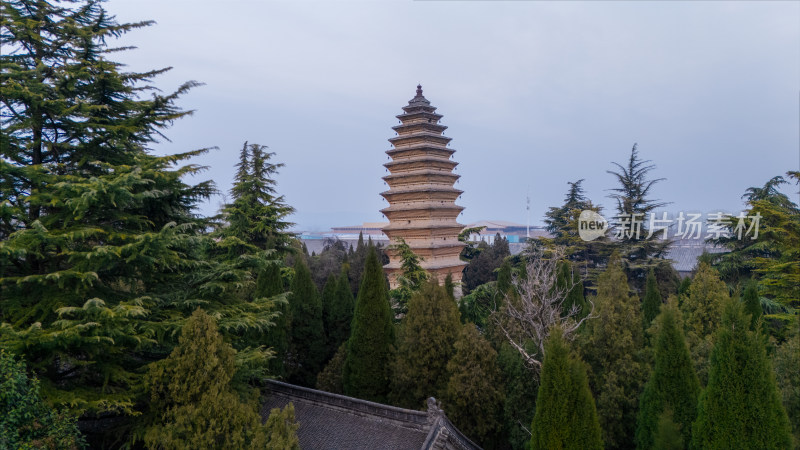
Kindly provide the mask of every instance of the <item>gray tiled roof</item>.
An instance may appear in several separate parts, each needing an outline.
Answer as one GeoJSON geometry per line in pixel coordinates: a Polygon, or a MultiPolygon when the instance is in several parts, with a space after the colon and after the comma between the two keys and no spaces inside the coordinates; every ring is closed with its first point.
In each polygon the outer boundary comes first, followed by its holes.
{"type": "Polygon", "coordinates": [[[283,407],[290,402],[294,403],[296,420],[299,424],[298,433],[301,449],[383,449],[390,450],[421,449],[456,449],[471,450],[479,448],[455,428],[435,403],[434,399],[429,399],[429,411],[425,412],[404,409],[270,380],[261,413],[265,420],[271,409],[283,407]]]}
{"type": "Polygon", "coordinates": [[[726,249],[706,243],[701,240],[676,240],[669,248],[665,256],[668,259],[672,260],[675,270],[682,273],[687,273],[693,271],[697,265],[698,259],[704,252],[711,253],[719,253],[726,252],[726,249]]]}

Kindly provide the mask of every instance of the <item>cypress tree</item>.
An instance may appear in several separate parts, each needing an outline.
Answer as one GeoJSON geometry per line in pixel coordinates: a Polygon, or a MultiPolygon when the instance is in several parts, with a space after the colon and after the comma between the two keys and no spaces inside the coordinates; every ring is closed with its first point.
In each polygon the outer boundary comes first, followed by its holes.
{"type": "Polygon", "coordinates": [[[333,294],[333,303],[330,310],[329,323],[326,328],[329,341],[329,345],[336,349],[348,340],[350,334],[350,330],[355,304],[355,300],[352,294],[346,268],[343,269],[336,282],[333,294]]]}
{"type": "Polygon", "coordinates": [[[686,295],[688,295],[688,291],[690,286],[691,286],[692,281],[691,279],[688,275],[687,277],[683,278],[680,283],[678,287],[678,293],[679,299],[681,299],[686,295]]]}
{"type": "Polygon", "coordinates": [[[455,301],[455,286],[453,282],[452,274],[448,273],[444,281],[444,288],[450,298],[454,301],[455,301]]]}
{"type": "Polygon", "coordinates": [[[346,358],[346,351],[347,349],[346,342],[339,347],[334,355],[317,378],[316,389],[338,394],[344,394],[343,383],[342,379],[344,362],[346,358]]]}
{"type": "Polygon", "coordinates": [[[633,447],[639,394],[644,383],[647,369],[643,359],[643,337],[641,312],[638,297],[631,295],[626,275],[622,268],[619,258],[612,256],[609,266],[598,278],[598,289],[594,313],[598,318],[588,322],[585,342],[582,347],[584,358],[591,366],[590,381],[597,403],[597,410],[606,448],[613,449],[633,447]]]}
{"type": "Polygon", "coordinates": [[[497,278],[496,287],[498,293],[501,297],[511,291],[513,287],[511,274],[512,270],[511,264],[509,260],[504,260],[502,264],[498,270],[497,278]]]}
{"type": "MultiPolygon", "coordinates": [[[[271,375],[278,377],[285,377],[285,361],[289,347],[291,317],[288,303],[283,295],[283,301],[276,303],[276,310],[277,314],[273,321],[274,325],[266,334],[265,344],[272,349],[275,353],[268,366],[271,375]]],[[[284,290],[280,267],[278,264],[270,264],[258,275],[256,286],[255,297],[266,297],[271,298],[283,294],[284,290]]]]}
{"type": "Polygon", "coordinates": [[[693,447],[706,449],[743,448],[785,449],[791,447],[791,436],[787,414],[781,403],[772,366],[767,356],[763,338],[759,332],[750,330],[750,319],[739,302],[728,301],[724,308],[721,326],[715,334],[714,345],[711,355],[708,385],[701,395],[698,407],[698,416],[693,428],[692,437],[693,447]]]}
{"type": "Polygon", "coordinates": [[[454,301],[442,287],[433,281],[424,283],[419,291],[414,293],[408,303],[408,312],[402,322],[393,369],[391,400],[393,404],[407,408],[421,408],[428,397],[441,397],[447,383],[447,364],[455,352],[453,344],[458,336],[461,327],[458,310],[454,301]]]}
{"type": "Polygon", "coordinates": [[[290,350],[293,359],[289,377],[291,382],[305,386],[313,386],[317,375],[322,368],[326,352],[324,328],[322,318],[322,305],[310,272],[303,259],[299,256],[294,263],[294,275],[289,296],[289,303],[291,314],[291,339],[290,350]]]}
{"type": "Polygon", "coordinates": [[[334,329],[332,321],[332,312],[334,305],[337,301],[336,297],[337,279],[333,274],[329,274],[327,279],[324,285],[321,296],[322,310],[323,325],[326,337],[325,342],[326,347],[324,360],[326,361],[330,359],[336,351],[337,347],[331,334],[334,329]]]}
{"type": "Polygon", "coordinates": [[[647,277],[645,295],[642,301],[642,313],[644,330],[647,330],[652,322],[659,313],[662,303],[661,296],[659,292],[658,286],[654,271],[651,269],[647,277]]]}
{"type": "Polygon", "coordinates": [[[503,394],[500,383],[500,373],[496,363],[497,354],[491,346],[480,334],[474,324],[468,323],[460,327],[457,339],[454,344],[455,353],[446,366],[448,380],[442,398],[445,411],[456,426],[468,436],[481,444],[485,447],[497,441],[497,436],[501,428],[500,418],[503,401],[503,394]]]}
{"type": "Polygon", "coordinates": [[[683,442],[691,442],[691,428],[696,416],[697,402],[700,390],[699,382],[694,370],[689,351],[684,339],[678,310],[674,305],[670,304],[663,307],[657,319],[657,333],[654,340],[654,348],[655,367],[645,387],[640,400],[640,408],[636,432],[637,448],[644,449],[652,447],[658,434],[662,414],[669,410],[669,418],[678,428],[683,442]]]}
{"type": "Polygon", "coordinates": [[[569,348],[559,329],[554,329],[548,338],[545,349],[545,356],[540,376],[540,384],[537,397],[536,410],[531,429],[531,446],[532,450],[572,449],[576,450],[593,449],[602,449],[603,445],[600,427],[594,401],[589,388],[584,364],[569,348]]]}
{"type": "Polygon", "coordinates": [[[389,373],[395,337],[385,278],[376,249],[370,245],[365,263],[363,277],[356,302],[350,337],[347,344],[347,354],[343,370],[343,386],[346,395],[373,401],[385,403],[389,389],[389,373]]]}
{"type": "Polygon", "coordinates": [[[275,408],[271,410],[265,425],[270,439],[265,448],[268,450],[300,450],[299,441],[297,434],[297,430],[299,426],[295,419],[295,409],[293,403],[289,402],[283,409],[275,408]]]}
{"type": "Polygon", "coordinates": [[[745,312],[751,316],[751,330],[755,330],[758,322],[763,313],[758,292],[757,283],[753,282],[750,282],[745,289],[742,298],[744,305],[745,312]]]}
{"type": "Polygon", "coordinates": [[[502,373],[503,379],[501,386],[503,386],[505,399],[503,407],[504,434],[512,449],[525,449],[529,448],[531,438],[528,424],[532,423],[536,407],[536,397],[539,386],[538,381],[531,370],[525,364],[520,353],[504,340],[500,345],[500,349],[498,353],[498,365],[502,373]]]}
{"type": "Polygon", "coordinates": [[[698,377],[703,387],[707,382],[709,362],[709,357],[712,347],[712,335],[719,325],[723,304],[729,300],[728,289],[724,282],[719,278],[718,273],[705,262],[701,261],[681,306],[683,314],[687,340],[698,377]]]}
{"type": "Polygon", "coordinates": [[[152,364],[148,376],[150,396],[151,422],[144,432],[144,442],[148,448],[171,449],[198,448],[216,448],[223,442],[228,446],[236,448],[264,448],[269,438],[258,411],[257,395],[253,395],[251,403],[243,403],[230,384],[236,371],[235,356],[236,352],[230,344],[225,343],[218,330],[216,321],[202,310],[198,308],[182,328],[178,344],[168,358],[152,364]]]}
{"type": "Polygon", "coordinates": [[[642,448],[650,448],[653,450],[684,450],[686,447],[684,443],[686,442],[683,435],[681,426],[674,422],[672,412],[668,407],[658,416],[657,429],[654,438],[652,447],[639,447],[642,448]]]}

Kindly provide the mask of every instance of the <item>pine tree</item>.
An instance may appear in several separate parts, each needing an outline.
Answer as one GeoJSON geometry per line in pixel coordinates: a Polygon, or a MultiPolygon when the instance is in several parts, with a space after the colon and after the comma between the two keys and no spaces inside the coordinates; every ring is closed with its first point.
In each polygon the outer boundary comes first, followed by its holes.
{"type": "Polygon", "coordinates": [[[557,328],[550,335],[547,342],[537,398],[536,410],[531,429],[531,446],[532,450],[572,449],[576,450],[591,449],[603,449],[603,444],[595,404],[589,388],[584,364],[570,349],[557,328]]]}
{"type": "Polygon", "coordinates": [[[751,330],[755,330],[758,322],[763,313],[756,283],[750,282],[747,286],[744,291],[742,298],[746,313],[750,314],[751,318],[751,330]]]}
{"type": "Polygon", "coordinates": [[[70,406],[74,413],[136,414],[136,394],[141,389],[143,367],[156,355],[168,353],[172,334],[198,302],[216,302],[199,290],[196,271],[204,262],[198,247],[209,243],[198,231],[207,224],[192,213],[193,206],[213,192],[212,182],[189,186],[181,180],[202,170],[196,166],[174,167],[204,150],[169,156],[153,156],[147,147],[175,120],[190,113],[175,106],[176,99],[197,83],[186,83],[173,94],[142,96],[150,79],[164,72],[124,73],[120,64],[107,59],[112,38],[153,23],[119,24],[96,0],[75,2],[17,0],[0,3],[0,39],[3,43],[0,99],[3,103],[0,161],[0,318],[4,323],[3,346],[16,350],[41,377],[44,397],[54,404],[70,406]]]}
{"type": "Polygon", "coordinates": [[[657,230],[651,234],[651,230],[647,230],[649,215],[668,203],[662,202],[648,198],[654,185],[664,179],[648,179],[648,174],[656,167],[648,160],[643,160],[639,157],[637,145],[633,144],[628,162],[624,165],[613,163],[619,171],[606,171],[614,176],[619,185],[609,197],[616,201],[618,221],[627,220],[629,224],[638,221],[640,228],[638,235],[632,226],[616,244],[625,263],[627,272],[630,280],[640,293],[647,275],[650,269],[658,265],[659,259],[665,254],[671,242],[663,238],[663,232],[657,230]]]}
{"type": "Polygon", "coordinates": [[[585,195],[581,179],[574,182],[568,182],[569,188],[561,206],[549,208],[545,215],[545,228],[552,238],[541,238],[530,241],[537,245],[541,243],[550,248],[558,246],[564,248],[567,258],[572,262],[573,266],[586,281],[591,288],[595,286],[600,267],[604,266],[610,254],[611,247],[607,238],[603,237],[588,242],[579,237],[579,218],[582,211],[587,210],[601,214],[602,208],[593,204],[585,195]]]}
{"type": "Polygon", "coordinates": [[[393,303],[393,308],[396,315],[403,315],[407,312],[409,300],[422,286],[430,277],[430,274],[422,268],[420,264],[422,259],[416,255],[407,243],[401,238],[397,238],[397,242],[390,247],[390,250],[394,252],[399,256],[401,264],[401,273],[397,277],[397,287],[390,291],[389,295],[393,303]]]}
{"type": "Polygon", "coordinates": [[[721,319],[722,305],[729,300],[728,289],[720,279],[716,271],[702,261],[698,267],[687,294],[680,307],[683,313],[687,340],[698,377],[703,387],[706,383],[708,375],[709,357],[712,346],[712,334],[718,327],[721,319]]]}
{"type": "Polygon", "coordinates": [[[41,398],[39,380],[35,377],[29,378],[26,372],[25,364],[0,348],[0,448],[29,449],[37,448],[58,449],[76,449],[85,447],[85,443],[76,424],[76,418],[63,411],[55,411],[41,398]]]}
{"type": "Polygon", "coordinates": [[[254,297],[273,298],[284,293],[284,301],[277,303],[275,312],[274,325],[266,335],[264,343],[274,352],[274,356],[269,363],[270,374],[276,377],[285,377],[285,362],[289,348],[291,317],[288,303],[285,299],[281,269],[278,264],[270,264],[258,275],[254,297]]]}
{"type": "Polygon", "coordinates": [[[319,295],[311,277],[311,273],[302,258],[295,258],[294,273],[289,296],[289,304],[291,313],[291,338],[290,349],[292,361],[289,378],[290,382],[306,386],[313,386],[317,375],[322,369],[326,352],[324,328],[322,317],[322,306],[319,295]]]}
{"type": "Polygon", "coordinates": [[[218,330],[216,321],[202,310],[198,308],[182,328],[179,342],[168,358],[152,364],[148,376],[150,396],[150,407],[153,418],[144,431],[144,443],[148,448],[171,449],[198,448],[220,448],[221,444],[237,448],[264,448],[269,437],[258,413],[257,394],[248,402],[243,402],[230,384],[236,370],[235,357],[236,352],[230,344],[225,343],[218,330]]]}
{"type": "Polygon", "coordinates": [[[395,338],[384,273],[375,248],[370,246],[365,263],[364,274],[356,302],[350,337],[347,344],[347,356],[343,370],[343,386],[346,395],[373,401],[385,403],[389,389],[389,369],[392,358],[395,338]]]}
{"type": "Polygon", "coordinates": [[[480,334],[474,324],[464,324],[458,332],[458,337],[454,344],[455,352],[451,360],[447,363],[446,370],[448,380],[442,397],[444,408],[448,416],[459,429],[472,439],[486,446],[497,441],[497,437],[501,429],[500,416],[503,403],[503,393],[500,386],[500,373],[496,364],[497,354],[491,346],[480,334]]]}
{"type": "Polygon", "coordinates": [[[511,263],[507,258],[503,263],[498,270],[496,286],[497,291],[500,297],[508,293],[513,289],[512,280],[512,268],[511,263]]]}
{"type": "Polygon", "coordinates": [[[793,333],[775,352],[773,358],[778,385],[781,393],[782,401],[792,424],[795,448],[800,446],[800,370],[800,336],[800,316],[794,320],[793,333]]]}
{"type": "Polygon", "coordinates": [[[659,313],[662,303],[662,299],[658,287],[654,271],[651,269],[647,277],[645,295],[642,301],[642,313],[644,330],[646,330],[659,313]]]}
{"type": "Polygon", "coordinates": [[[740,303],[728,300],[725,305],[721,325],[715,334],[708,385],[699,398],[698,415],[692,431],[692,446],[696,448],[720,449],[725,448],[757,448],[780,449],[790,448],[791,438],[788,417],[781,403],[772,366],[768,358],[761,333],[750,330],[750,320],[740,303]]]}
{"type": "Polygon", "coordinates": [[[682,442],[691,442],[691,428],[696,416],[697,404],[700,388],[698,379],[695,373],[689,351],[684,339],[678,310],[674,305],[670,304],[663,307],[657,319],[657,332],[654,339],[655,366],[640,399],[640,407],[636,433],[637,448],[651,448],[657,440],[663,414],[669,410],[669,418],[680,431],[682,442]]]}
{"type": "Polygon", "coordinates": [[[393,365],[392,391],[390,397],[391,403],[406,408],[422,408],[426,399],[431,396],[441,398],[447,383],[447,364],[455,352],[454,343],[461,327],[458,310],[454,301],[441,286],[434,282],[427,282],[411,298],[408,305],[408,312],[402,322],[401,329],[398,339],[396,358],[393,365]]]}
{"type": "Polygon", "coordinates": [[[606,449],[633,448],[638,399],[646,374],[646,366],[643,360],[643,339],[641,309],[637,297],[630,294],[628,282],[618,257],[613,254],[608,267],[598,278],[598,292],[595,302],[594,314],[597,318],[588,322],[582,353],[584,358],[591,367],[590,381],[597,403],[597,410],[606,449]]]}

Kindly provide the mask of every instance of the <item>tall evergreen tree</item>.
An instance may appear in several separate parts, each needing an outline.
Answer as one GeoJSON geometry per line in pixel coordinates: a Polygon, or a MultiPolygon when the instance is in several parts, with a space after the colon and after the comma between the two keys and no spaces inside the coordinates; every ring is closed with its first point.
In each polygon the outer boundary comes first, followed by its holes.
{"type": "Polygon", "coordinates": [[[588,322],[584,343],[582,347],[584,358],[591,367],[590,381],[597,403],[597,410],[606,448],[613,449],[633,448],[638,399],[645,380],[647,368],[643,360],[643,337],[641,311],[638,298],[630,293],[628,282],[620,261],[616,255],[612,255],[608,268],[598,277],[598,292],[595,302],[594,314],[597,318],[588,322]]]}
{"type": "Polygon", "coordinates": [[[398,238],[396,243],[391,246],[390,250],[394,252],[399,256],[401,263],[401,272],[397,277],[397,287],[389,292],[396,315],[402,315],[406,313],[408,308],[408,303],[415,292],[419,291],[423,284],[430,278],[430,274],[422,268],[420,264],[422,259],[414,253],[410,246],[402,238],[398,238]]]}
{"type": "Polygon", "coordinates": [[[500,373],[496,363],[497,354],[491,346],[479,333],[474,325],[469,323],[459,327],[457,339],[454,344],[456,351],[446,367],[448,381],[442,397],[444,408],[455,425],[468,436],[486,447],[496,442],[501,428],[500,418],[503,401],[503,393],[500,386],[500,373]]]}
{"type": "Polygon", "coordinates": [[[632,148],[628,162],[624,165],[613,163],[619,171],[606,171],[613,175],[618,183],[618,187],[612,189],[613,193],[608,196],[616,201],[618,222],[622,224],[626,221],[625,230],[619,229],[621,237],[616,246],[619,250],[624,261],[629,278],[637,290],[641,292],[649,269],[655,267],[670,245],[670,241],[663,238],[663,231],[656,230],[651,234],[647,227],[649,223],[649,214],[668,204],[649,198],[654,185],[664,179],[649,179],[649,174],[655,167],[650,161],[640,159],[637,146],[635,143],[632,148]],[[636,221],[640,229],[638,234],[636,228],[636,221]]]}
{"type": "Polygon", "coordinates": [[[256,401],[259,396],[253,395],[249,402],[243,402],[230,384],[236,370],[235,357],[236,352],[219,334],[216,321],[199,308],[183,326],[179,342],[168,358],[153,364],[148,375],[150,403],[153,419],[147,426],[143,436],[146,447],[164,449],[203,448],[220,448],[222,443],[227,446],[238,448],[264,448],[269,440],[266,428],[262,425],[256,401]]]}
{"type": "MultiPolygon", "coordinates": [[[[206,223],[193,215],[192,208],[214,191],[211,182],[190,186],[180,180],[202,169],[192,165],[175,169],[176,165],[204,150],[169,156],[152,156],[147,149],[173,121],[190,113],[175,106],[177,98],[197,83],[186,83],[173,93],[145,98],[148,81],[167,69],[141,73],[124,73],[120,64],[108,59],[111,39],[151,23],[120,24],[95,0],[74,2],[17,0],[0,3],[0,39],[3,43],[1,80],[0,180],[0,319],[4,324],[1,344],[23,355],[41,377],[43,395],[52,403],[71,406],[74,412],[135,414],[136,394],[141,389],[143,366],[169,350],[172,333],[198,303],[207,302],[227,318],[243,311],[236,306],[222,308],[222,302],[201,289],[210,285],[196,272],[205,262],[199,247],[212,244],[198,232],[206,223]]],[[[265,316],[258,324],[266,326],[270,319],[265,316]]]]}
{"type": "Polygon", "coordinates": [[[393,369],[391,400],[393,404],[407,408],[423,408],[425,399],[432,396],[441,398],[447,383],[447,364],[455,352],[454,344],[461,327],[458,310],[454,301],[441,286],[434,282],[427,282],[411,298],[408,305],[408,312],[402,322],[393,369]]]}
{"type": "Polygon", "coordinates": [[[800,316],[794,320],[793,333],[774,353],[774,363],[776,375],[784,406],[790,419],[794,440],[795,447],[800,446],[800,370],[797,369],[800,365],[800,316]]]}
{"type": "Polygon", "coordinates": [[[532,450],[573,449],[603,449],[603,443],[595,403],[589,388],[584,364],[577,355],[570,351],[559,330],[554,330],[549,336],[546,346],[537,399],[536,410],[531,429],[531,446],[532,450]]]}
{"type": "Polygon", "coordinates": [[[302,258],[298,257],[295,262],[294,273],[289,296],[289,301],[291,320],[291,339],[290,343],[291,363],[289,381],[306,386],[313,386],[317,375],[322,369],[326,353],[324,329],[322,315],[322,306],[319,295],[308,268],[302,258]]]}
{"type": "Polygon", "coordinates": [[[683,442],[691,442],[691,428],[696,416],[697,403],[700,390],[699,382],[694,370],[691,358],[683,336],[680,314],[675,305],[669,304],[664,306],[657,320],[657,331],[654,340],[655,366],[640,399],[640,407],[636,433],[637,448],[644,449],[653,447],[665,412],[669,411],[669,418],[679,430],[683,442]]]}
{"type": "Polygon", "coordinates": [[[321,296],[323,326],[325,333],[325,344],[326,348],[324,361],[326,361],[332,357],[338,347],[334,343],[330,335],[333,330],[333,327],[331,317],[333,306],[336,302],[336,296],[337,278],[332,274],[330,274],[327,279],[323,288],[321,296]]]}
{"type": "Polygon", "coordinates": [[[343,387],[346,395],[373,401],[385,403],[389,389],[390,364],[393,357],[395,336],[384,273],[375,248],[370,246],[365,263],[363,277],[356,302],[350,337],[347,344],[347,354],[343,370],[343,387]]]}
{"type": "Polygon", "coordinates": [[[697,419],[692,431],[692,447],[697,448],[757,448],[780,449],[790,448],[791,438],[788,417],[781,403],[772,366],[768,358],[761,333],[750,330],[750,319],[744,311],[741,304],[728,300],[725,306],[721,325],[715,335],[708,385],[700,396],[697,419]]]}
{"type": "Polygon", "coordinates": [[[646,330],[659,313],[662,305],[662,299],[658,287],[654,271],[651,269],[647,276],[645,294],[642,303],[643,328],[646,330]]]}
{"type": "Polygon", "coordinates": [[[548,247],[560,246],[564,248],[567,257],[572,263],[581,276],[586,279],[590,286],[594,287],[600,268],[605,265],[611,251],[611,247],[606,237],[601,237],[592,241],[585,241],[579,235],[579,218],[582,211],[589,210],[598,213],[602,213],[602,208],[593,204],[585,195],[582,185],[584,179],[573,182],[568,182],[569,188],[561,206],[549,208],[545,215],[544,221],[546,231],[553,237],[534,240],[538,244],[540,240],[548,247]]]}
{"type": "Polygon", "coordinates": [[[284,300],[276,304],[274,323],[274,327],[270,329],[265,338],[264,344],[273,350],[274,356],[269,363],[269,371],[272,376],[281,377],[285,376],[285,362],[289,348],[291,319],[289,305],[285,298],[281,269],[278,264],[270,264],[258,275],[254,297],[273,298],[283,294],[284,300]]]}
{"type": "Polygon", "coordinates": [[[744,304],[745,312],[751,316],[751,329],[755,330],[756,325],[761,317],[763,313],[756,283],[751,282],[747,284],[742,297],[742,300],[744,304]]]}
{"type": "Polygon", "coordinates": [[[503,417],[505,439],[513,450],[529,449],[531,435],[530,434],[529,425],[533,420],[536,409],[536,398],[539,385],[534,373],[527,367],[519,352],[506,342],[502,342],[498,354],[498,365],[502,374],[502,386],[504,390],[503,417]]]}
{"type": "Polygon", "coordinates": [[[334,350],[339,348],[342,344],[346,342],[350,335],[350,330],[355,304],[355,300],[350,290],[350,286],[346,268],[343,269],[339,276],[335,281],[335,285],[332,294],[333,296],[326,325],[326,330],[329,344],[334,350]]]}
{"type": "Polygon", "coordinates": [[[715,270],[705,263],[701,261],[686,295],[681,305],[681,309],[683,313],[687,340],[701,385],[705,385],[707,381],[710,353],[713,345],[712,340],[713,332],[718,328],[721,318],[722,306],[729,300],[728,289],[715,270]]]}

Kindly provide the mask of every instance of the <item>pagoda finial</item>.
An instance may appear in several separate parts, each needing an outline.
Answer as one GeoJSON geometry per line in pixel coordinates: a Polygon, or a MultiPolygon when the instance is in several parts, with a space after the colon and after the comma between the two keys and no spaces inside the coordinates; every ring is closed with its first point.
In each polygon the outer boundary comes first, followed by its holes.
{"type": "Polygon", "coordinates": [[[422,88],[421,84],[419,84],[417,85],[416,94],[418,96],[422,96],[422,88]]]}

